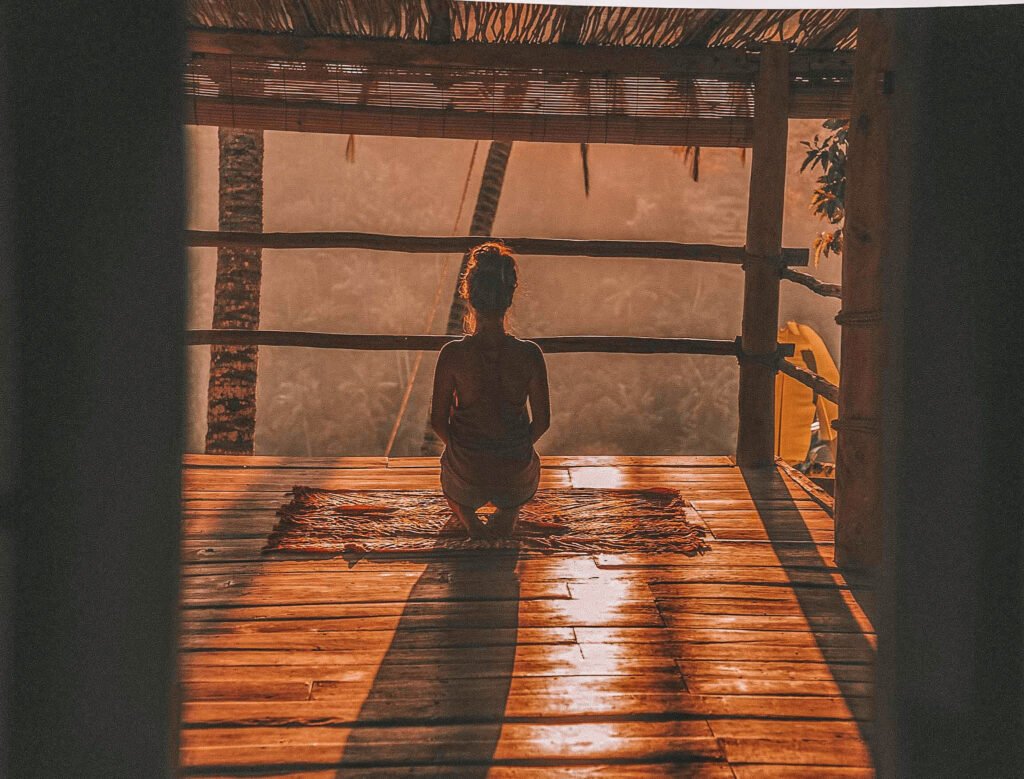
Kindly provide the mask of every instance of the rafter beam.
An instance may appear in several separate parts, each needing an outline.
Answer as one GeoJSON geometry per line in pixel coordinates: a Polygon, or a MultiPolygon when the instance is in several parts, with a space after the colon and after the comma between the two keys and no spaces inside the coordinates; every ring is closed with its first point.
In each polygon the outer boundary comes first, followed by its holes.
{"type": "Polygon", "coordinates": [[[428,16],[428,40],[433,44],[448,44],[451,40],[451,17],[449,0],[427,0],[428,16]]]}
{"type": "Polygon", "coordinates": [[[562,13],[564,14],[564,22],[562,30],[559,37],[559,44],[569,46],[579,45],[581,35],[589,10],[586,6],[574,6],[563,9],[562,13]]]}
{"type": "Polygon", "coordinates": [[[845,17],[838,22],[835,26],[826,31],[810,42],[810,45],[820,49],[830,49],[834,47],[847,37],[858,26],[859,20],[859,11],[855,9],[850,9],[845,17]]]}
{"type": "Polygon", "coordinates": [[[286,11],[292,23],[293,29],[297,34],[306,36],[311,35],[315,32],[311,22],[311,16],[304,0],[283,0],[286,11]]]}
{"type": "Polygon", "coordinates": [[[684,41],[685,45],[700,46],[706,46],[714,32],[727,20],[731,12],[727,10],[718,10],[714,11],[710,11],[705,21],[697,26],[694,31],[685,37],[684,41]]]}

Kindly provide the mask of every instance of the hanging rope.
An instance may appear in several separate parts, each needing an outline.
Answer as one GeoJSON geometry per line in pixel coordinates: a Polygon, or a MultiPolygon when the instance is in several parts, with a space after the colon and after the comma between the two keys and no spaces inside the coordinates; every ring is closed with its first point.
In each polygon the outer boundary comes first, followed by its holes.
{"type": "MultiPolygon", "coordinates": [[[[400,425],[408,406],[424,353],[418,350],[402,400],[396,418],[391,429],[384,453],[385,458],[389,457],[398,433],[400,425]]],[[[424,332],[429,331],[432,327],[440,301],[450,262],[450,255],[445,255],[430,311],[425,323],[424,332]]],[[[451,234],[456,235],[466,199],[478,150],[479,141],[475,141],[472,153],[451,234]]]]}

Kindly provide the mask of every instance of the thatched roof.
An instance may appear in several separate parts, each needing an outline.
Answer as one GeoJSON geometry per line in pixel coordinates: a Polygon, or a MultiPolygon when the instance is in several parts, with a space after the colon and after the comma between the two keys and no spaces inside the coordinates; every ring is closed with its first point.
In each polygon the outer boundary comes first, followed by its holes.
{"type": "MultiPolygon", "coordinates": [[[[443,2],[448,9],[450,40],[459,41],[548,44],[562,42],[567,33],[580,45],[668,47],[697,46],[744,48],[756,43],[779,42],[806,49],[851,49],[855,41],[855,11],[848,9],[786,10],[736,10],[619,8],[459,1],[443,2]]],[[[430,40],[431,20],[439,14],[430,9],[443,5],[432,0],[188,0],[188,23],[195,28],[228,29],[256,32],[430,40]]]]}
{"type": "Polygon", "coordinates": [[[758,50],[766,43],[783,43],[792,50],[790,116],[827,118],[847,112],[852,53],[856,31],[856,12],[847,9],[746,11],[616,8],[465,2],[454,0],[188,0],[191,56],[186,76],[190,122],[305,131],[476,138],[736,146],[749,146],[758,50]]]}

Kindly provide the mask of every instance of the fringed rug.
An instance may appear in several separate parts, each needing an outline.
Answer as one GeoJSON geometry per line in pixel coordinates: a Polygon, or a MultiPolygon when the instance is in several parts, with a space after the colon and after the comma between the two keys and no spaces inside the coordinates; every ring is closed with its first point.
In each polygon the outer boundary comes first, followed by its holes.
{"type": "MultiPolygon", "coordinates": [[[[673,489],[542,489],[522,508],[512,538],[499,540],[470,540],[439,491],[394,490],[333,490],[295,486],[291,501],[277,511],[279,518],[263,552],[285,551],[321,554],[413,552],[507,548],[529,551],[592,553],[671,552],[694,555],[705,551],[704,531],[692,506],[673,489]]],[[[485,522],[492,508],[486,507],[477,512],[485,522]]]]}

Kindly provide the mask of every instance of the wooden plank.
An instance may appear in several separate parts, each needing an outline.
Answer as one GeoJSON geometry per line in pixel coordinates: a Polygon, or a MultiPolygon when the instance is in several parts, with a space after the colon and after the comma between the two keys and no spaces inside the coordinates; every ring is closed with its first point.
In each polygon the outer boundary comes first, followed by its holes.
{"type": "Polygon", "coordinates": [[[779,695],[796,694],[814,696],[855,696],[869,698],[873,695],[874,682],[847,682],[839,683],[833,680],[813,680],[801,679],[795,680],[706,677],[691,675],[686,677],[687,689],[695,693],[706,694],[748,694],[779,695]]]}
{"type": "Polygon", "coordinates": [[[866,746],[859,739],[816,739],[791,737],[786,739],[780,738],[719,738],[730,763],[770,763],[787,765],[842,766],[871,768],[871,758],[866,746]]]}
{"type": "MultiPolygon", "coordinates": [[[[599,659],[584,659],[572,645],[525,645],[538,652],[529,656],[517,650],[512,666],[486,661],[494,652],[481,652],[469,663],[464,653],[437,657],[432,663],[410,661],[402,664],[401,673],[411,680],[421,679],[446,680],[454,684],[458,679],[536,676],[586,677],[643,676],[659,675],[679,679],[679,668],[670,658],[646,657],[628,666],[617,661],[603,662],[599,659]]],[[[237,659],[229,665],[212,665],[193,662],[191,657],[222,656],[224,652],[184,652],[183,681],[228,682],[235,680],[250,682],[319,681],[372,682],[378,673],[382,657],[377,653],[343,653],[343,664],[327,664],[313,660],[305,664],[292,663],[292,656],[298,654],[320,656],[322,652],[301,653],[282,651],[273,653],[279,662],[271,663],[265,658],[262,665],[239,665],[237,659]]],[[[233,659],[243,654],[262,655],[272,653],[250,651],[232,653],[233,659]]],[[[701,678],[722,678],[722,673],[701,678]]],[[[387,663],[394,664],[390,654],[387,663]]]]}
{"type": "Polygon", "coordinates": [[[847,587],[846,581],[838,570],[828,570],[793,568],[766,568],[762,566],[747,566],[738,562],[733,565],[711,564],[696,566],[672,568],[665,566],[664,570],[654,568],[642,569],[653,593],[658,594],[660,586],[680,583],[737,583],[771,585],[811,585],[835,587],[847,587]]]}
{"type": "Polygon", "coordinates": [[[822,543],[829,544],[834,543],[834,530],[830,527],[825,530],[810,530],[805,527],[788,529],[780,528],[774,528],[769,532],[764,528],[742,527],[730,526],[726,523],[721,523],[710,520],[705,520],[715,539],[725,541],[748,540],[752,541],[818,544],[822,543]]]}
{"type": "MultiPolygon", "coordinates": [[[[570,765],[558,765],[548,764],[540,766],[517,765],[513,766],[491,765],[487,771],[487,779],[548,779],[613,776],[646,779],[735,779],[731,767],[722,762],[654,763],[642,762],[605,764],[574,762],[570,765]]],[[[445,777],[449,779],[478,779],[482,770],[479,765],[462,765],[437,762],[429,765],[405,765],[393,771],[404,777],[445,777]]],[[[344,779],[380,779],[383,770],[378,767],[345,766],[344,779]]],[[[325,770],[303,770],[300,775],[304,779],[339,779],[338,767],[325,770]]],[[[259,776],[295,779],[296,774],[293,770],[261,767],[259,776]]],[[[246,771],[219,773],[202,770],[201,775],[218,779],[246,775],[246,771]]]]}
{"type": "Polygon", "coordinates": [[[803,488],[812,499],[816,502],[831,516],[835,516],[835,503],[834,498],[811,479],[780,458],[776,460],[777,467],[784,476],[803,488]]]}
{"type": "Polygon", "coordinates": [[[554,724],[508,723],[497,732],[490,724],[375,727],[369,740],[361,730],[333,727],[279,728],[222,728],[209,733],[187,729],[181,734],[185,767],[208,766],[248,766],[264,764],[339,765],[346,767],[362,765],[393,766],[416,764],[478,762],[486,756],[487,762],[509,765],[533,763],[623,762],[717,760],[724,759],[706,722],[686,721],[675,723],[600,723],[554,724]]]}
{"type": "MultiPolygon", "coordinates": [[[[727,583],[700,583],[679,582],[665,583],[650,583],[650,591],[659,601],[664,600],[706,598],[733,598],[753,601],[768,600],[780,600],[795,602],[805,597],[811,598],[822,597],[849,597],[849,587],[827,586],[802,586],[791,583],[767,584],[727,583]]],[[[571,589],[575,593],[576,587],[572,585],[571,589]]]]}
{"type": "Polygon", "coordinates": [[[776,356],[779,303],[779,278],[788,144],[788,52],[781,44],[767,44],[762,52],[755,96],[754,140],[748,209],[746,250],[752,257],[744,266],[744,296],[742,321],[738,435],[736,462],[745,467],[768,467],[774,463],[774,366],[770,363],[776,356]]]}
{"type": "MultiPolygon", "coordinates": [[[[385,603],[394,608],[400,606],[410,611],[428,608],[417,604],[435,604],[431,608],[445,607],[454,612],[454,605],[488,603],[495,609],[502,598],[519,603],[527,603],[536,598],[551,599],[566,598],[565,585],[551,582],[518,582],[510,580],[477,588],[444,584],[419,584],[415,578],[395,582],[377,581],[360,584],[322,577],[320,587],[285,586],[269,587],[259,578],[256,587],[244,579],[230,579],[228,584],[193,581],[201,577],[190,577],[183,584],[182,592],[190,610],[198,607],[208,609],[215,604],[236,608],[243,607],[250,619],[266,618],[266,611],[255,611],[256,607],[273,608],[277,616],[287,618],[352,614],[353,604],[360,604],[383,611],[385,603]]],[[[221,618],[228,618],[227,614],[221,612],[221,618]]]]}
{"type": "Polygon", "coordinates": [[[848,615],[832,614],[813,614],[813,620],[806,615],[769,615],[747,614],[743,615],[723,614],[695,614],[662,607],[661,614],[667,627],[685,629],[715,627],[726,629],[759,630],[810,630],[817,636],[834,632],[867,635],[867,625],[852,619],[848,615]]]}
{"type": "MultiPolygon", "coordinates": [[[[659,693],[619,693],[612,690],[601,690],[582,696],[577,689],[567,695],[509,694],[503,716],[494,714],[493,702],[461,696],[446,699],[446,705],[461,705],[460,720],[467,722],[515,718],[545,720],[591,718],[598,719],[612,714],[621,719],[692,719],[752,717],[785,720],[794,718],[848,721],[870,718],[870,706],[865,699],[853,699],[848,703],[842,697],[742,695],[698,695],[681,692],[659,693]]],[[[279,726],[348,725],[358,721],[421,723],[444,721],[446,712],[425,708],[419,699],[400,699],[403,710],[383,711],[371,721],[367,713],[360,717],[361,701],[340,697],[305,701],[190,701],[183,705],[183,722],[188,726],[279,726]]]]}
{"type": "MultiPolygon", "coordinates": [[[[612,640],[599,634],[583,632],[579,644],[585,658],[596,657],[616,658],[627,664],[632,656],[670,656],[679,661],[692,662],[701,661],[724,662],[783,662],[819,664],[825,662],[832,663],[872,665],[876,654],[870,649],[836,647],[828,649],[828,657],[819,646],[780,645],[749,643],[713,643],[709,644],[659,641],[652,640],[644,641],[607,643],[612,640]]],[[[584,632],[591,629],[579,628],[584,632]]]]}
{"type": "Polygon", "coordinates": [[[774,764],[731,764],[730,767],[737,779],[820,779],[825,776],[832,777],[836,779],[872,779],[876,776],[873,768],[861,767],[838,766],[831,764],[807,765],[799,766],[788,764],[784,765],[774,764]]]}
{"type": "MultiPolygon", "coordinates": [[[[730,456],[702,455],[540,455],[542,468],[554,468],[590,466],[619,467],[625,466],[662,467],[693,469],[725,469],[735,467],[730,456]]],[[[420,457],[393,457],[388,459],[388,467],[404,467],[436,464],[438,458],[420,457]]]]}
{"type": "MultiPolygon", "coordinates": [[[[412,675],[419,669],[434,669],[434,675],[441,675],[453,670],[452,665],[459,665],[458,672],[470,676],[490,676],[515,673],[517,668],[540,668],[546,664],[553,667],[608,668],[622,667],[599,659],[586,660],[575,643],[525,643],[516,645],[512,654],[498,663],[494,662],[495,654],[492,647],[460,647],[456,653],[449,647],[408,648],[368,645],[352,650],[295,650],[282,648],[253,650],[189,650],[181,653],[182,667],[188,672],[221,674],[219,678],[227,678],[233,669],[247,669],[256,675],[263,675],[263,668],[278,669],[293,668],[308,674],[308,678],[332,679],[331,668],[347,669],[341,678],[368,679],[376,676],[385,652],[389,666],[407,668],[412,675]]],[[[645,669],[656,671],[665,667],[661,662],[651,662],[645,669]]],[[[672,658],[666,655],[662,659],[673,662],[672,658]]]]}
{"type": "MultiPolygon", "coordinates": [[[[181,648],[186,649],[303,649],[327,651],[341,651],[365,648],[376,643],[387,647],[393,637],[394,630],[363,630],[344,633],[328,633],[312,634],[307,632],[237,635],[202,635],[186,634],[181,637],[181,648]]],[[[448,630],[428,629],[404,632],[403,648],[502,646],[514,646],[527,643],[571,643],[575,640],[570,627],[547,627],[539,628],[526,627],[517,629],[507,628],[463,628],[448,630]]]]}
{"type": "Polygon", "coordinates": [[[796,566],[829,570],[836,569],[829,544],[816,546],[783,542],[778,544],[759,542],[738,541],[715,543],[709,552],[697,558],[679,554],[646,555],[637,553],[599,554],[594,557],[600,569],[663,568],[698,566],[705,560],[712,560],[719,565],[733,562],[744,567],[759,566],[777,567],[783,565],[784,558],[786,567],[796,566]]]}
{"type": "MultiPolygon", "coordinates": [[[[299,480],[291,472],[279,477],[246,474],[244,479],[228,480],[218,483],[215,477],[192,474],[186,477],[183,485],[189,498],[199,498],[198,492],[207,492],[218,486],[220,496],[227,495],[233,498],[259,498],[258,492],[273,493],[282,497],[278,504],[287,503],[286,496],[296,484],[327,489],[379,490],[425,490],[440,494],[439,470],[434,469],[421,472],[410,469],[377,471],[369,468],[349,471],[324,470],[299,480]]],[[[567,473],[560,469],[541,469],[541,488],[568,487],[571,483],[567,473]]]]}
{"type": "Polygon", "coordinates": [[[201,453],[185,453],[183,457],[183,465],[193,468],[231,468],[235,467],[276,469],[345,468],[382,468],[388,465],[388,458],[371,456],[349,457],[290,457],[259,455],[213,455],[201,453]]]}
{"type": "MultiPolygon", "coordinates": [[[[476,557],[444,558],[427,562],[420,558],[369,557],[361,559],[356,566],[340,557],[324,558],[306,556],[297,560],[279,559],[275,557],[264,557],[259,563],[233,562],[185,566],[183,570],[192,575],[227,575],[258,572],[279,575],[289,573],[306,574],[331,573],[368,579],[382,573],[385,578],[416,573],[422,583],[467,583],[471,588],[494,582],[493,569],[494,557],[487,552],[476,557]]],[[[515,572],[523,587],[529,587],[534,582],[566,582],[583,579],[590,580],[601,574],[591,557],[563,554],[521,554],[516,561],[515,572]]]]}
{"type": "MultiPolygon", "coordinates": [[[[240,634],[274,633],[288,634],[299,631],[309,631],[317,634],[393,630],[401,624],[403,630],[438,628],[516,628],[561,626],[660,627],[664,625],[659,611],[651,604],[638,603],[609,605],[603,608],[591,602],[534,600],[520,602],[519,613],[491,602],[416,604],[424,608],[393,607],[389,615],[384,608],[366,608],[366,613],[341,616],[316,616],[303,619],[295,618],[249,617],[244,613],[236,613],[233,620],[226,615],[216,620],[191,621],[191,610],[183,615],[182,634],[240,634]]],[[[334,611],[336,607],[330,606],[322,609],[334,611]]]]}
{"type": "Polygon", "coordinates": [[[692,660],[677,660],[676,662],[685,678],[765,679],[804,680],[827,680],[861,682],[867,683],[874,681],[874,670],[870,665],[830,663],[734,661],[692,660]]]}

